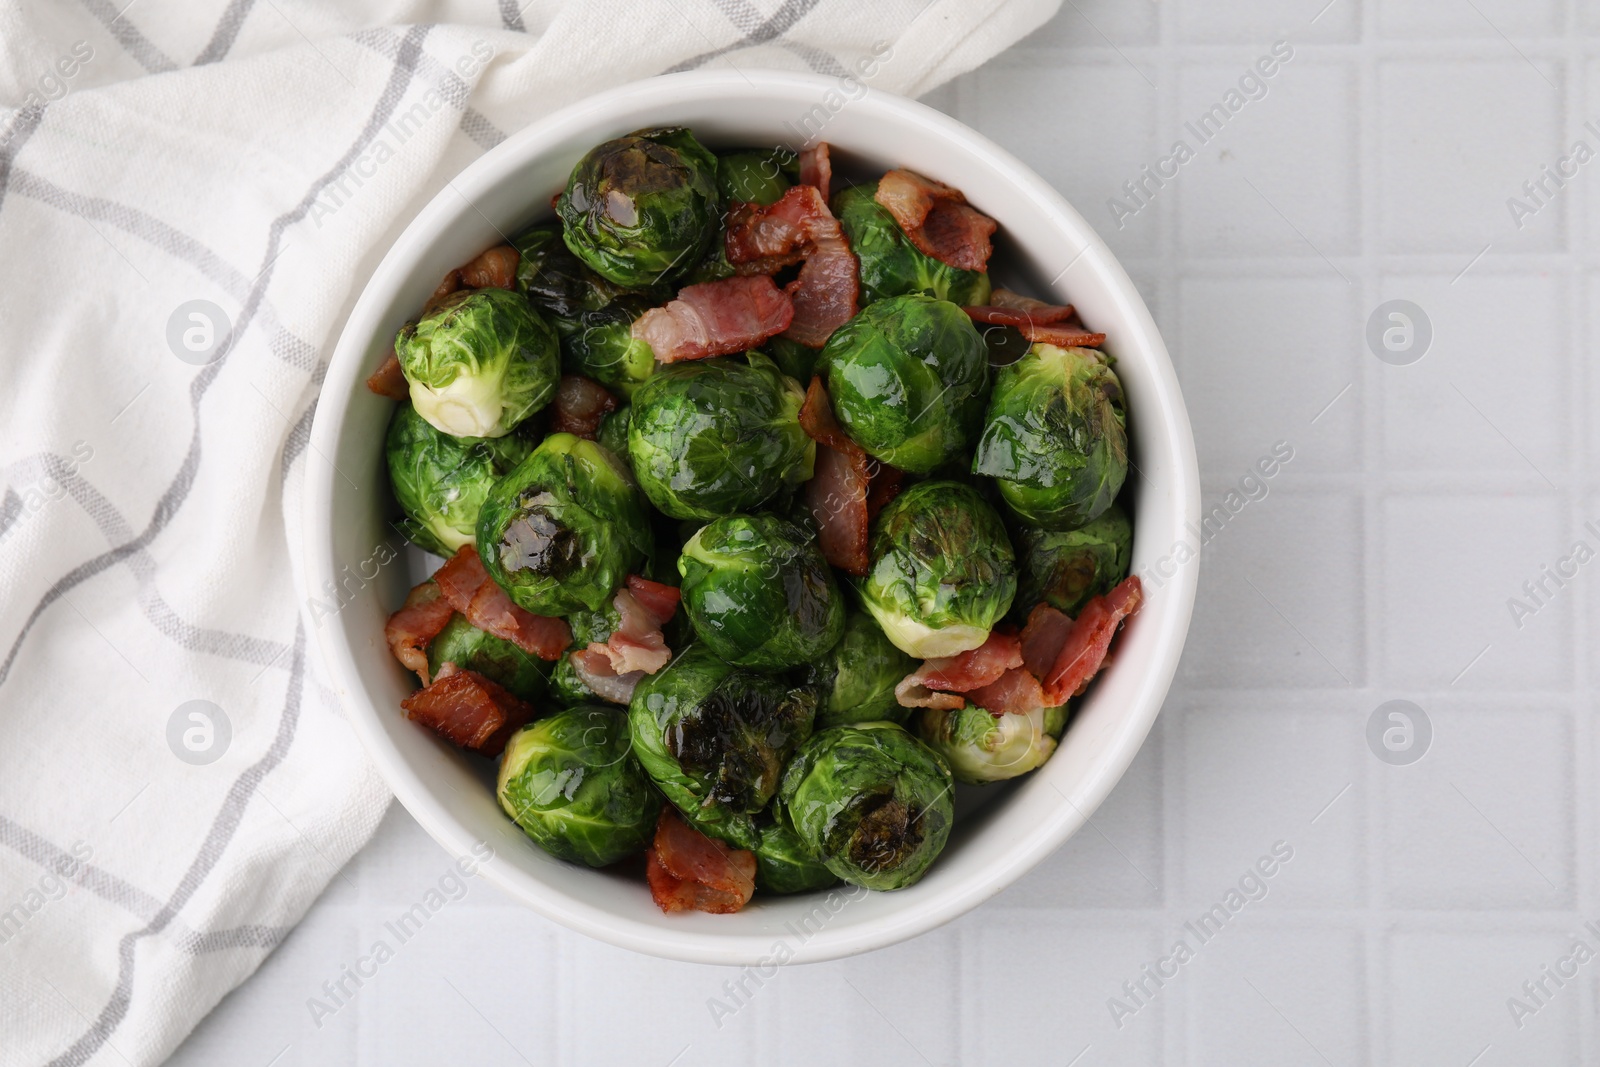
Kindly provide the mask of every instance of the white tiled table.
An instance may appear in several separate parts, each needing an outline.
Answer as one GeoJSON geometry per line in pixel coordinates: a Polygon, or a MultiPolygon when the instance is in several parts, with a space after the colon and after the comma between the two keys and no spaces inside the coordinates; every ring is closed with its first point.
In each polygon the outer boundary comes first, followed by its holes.
{"type": "Polygon", "coordinates": [[[1067,0],[1060,17],[1030,40],[932,99],[1037,166],[1101,229],[1143,289],[1172,348],[1194,420],[1209,507],[1281,441],[1295,456],[1206,546],[1198,611],[1179,679],[1146,749],[1090,827],[1013,889],[948,928],[862,959],[784,970],[719,1028],[707,1006],[735,971],[649,960],[569,934],[474,882],[319,1028],[306,1003],[446,873],[447,859],[399,808],[297,930],[182,1048],[174,1064],[275,1064],[814,1063],[1543,1065],[1600,1061],[1596,959],[1515,1025],[1506,1001],[1562,958],[1600,908],[1596,887],[1592,635],[1600,632],[1594,561],[1518,628],[1506,601],[1571,549],[1600,507],[1586,452],[1598,443],[1588,413],[1600,376],[1589,371],[1600,291],[1600,158],[1589,164],[1519,231],[1505,202],[1581,138],[1600,151],[1600,38],[1598,0],[1333,0],[1067,0]],[[1294,57],[1120,230],[1106,202],[1178,138],[1280,39],[1294,57]],[[1431,351],[1410,367],[1380,363],[1363,340],[1370,311],[1395,297],[1421,305],[1435,330],[1431,351]],[[1430,751],[1410,767],[1380,762],[1364,740],[1369,714],[1391,698],[1421,704],[1434,726],[1430,751]],[[1221,932],[1203,944],[1183,926],[1219,901],[1280,840],[1294,854],[1221,932]],[[1108,1002],[1184,935],[1197,950],[1147,1003],[1115,1025],[1108,1002]]]}

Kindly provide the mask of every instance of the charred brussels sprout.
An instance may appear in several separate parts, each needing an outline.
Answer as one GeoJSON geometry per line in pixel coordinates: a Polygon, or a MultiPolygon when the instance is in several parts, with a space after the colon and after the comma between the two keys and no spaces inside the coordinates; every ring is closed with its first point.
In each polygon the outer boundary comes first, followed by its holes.
{"type": "Polygon", "coordinates": [[[808,679],[819,691],[818,728],[872,721],[904,722],[911,712],[896,699],[895,686],[919,665],[893,644],[873,618],[864,612],[850,612],[846,621],[843,636],[827,655],[815,660],[808,671],[808,679]]]}
{"type": "Polygon", "coordinates": [[[682,581],[682,603],[701,641],[721,658],[737,666],[777,669],[799,666],[823,656],[839,639],[844,627],[845,610],[842,596],[821,550],[801,527],[770,515],[737,515],[718,519],[701,528],[684,546],[677,565],[682,581]]]}
{"type": "Polygon", "coordinates": [[[926,473],[964,454],[975,436],[981,419],[988,372],[986,349],[970,318],[955,304],[921,295],[906,295],[883,300],[864,309],[829,338],[819,360],[827,369],[827,384],[835,415],[849,436],[877,459],[905,471],[926,473]]]}
{"type": "Polygon", "coordinates": [[[494,438],[505,435],[552,399],[560,373],[557,334],[519,293],[489,288],[454,292],[433,310],[400,330],[394,346],[416,411],[433,426],[453,436],[494,438]]]}
{"type": "Polygon", "coordinates": [[[393,492],[406,517],[398,526],[411,542],[426,550],[447,557],[474,540],[478,512],[494,483],[527,455],[533,445],[522,436],[516,434],[495,438],[456,437],[438,430],[408,405],[397,406],[386,437],[386,460],[393,492]]]}
{"type": "Polygon", "coordinates": [[[1020,572],[1017,605],[1030,607],[1042,601],[1074,617],[1092,597],[1107,593],[1129,573],[1133,530],[1126,513],[1114,503],[1102,515],[1076,530],[1052,531],[1024,525],[1016,531],[1015,542],[1020,572]]]}
{"type": "Polygon", "coordinates": [[[615,285],[638,288],[679,278],[703,258],[719,230],[723,204],[717,185],[717,159],[684,128],[642,130],[595,147],[576,165],[557,204],[566,244],[585,264],[615,285]]]}
{"type": "Polygon", "coordinates": [[[717,165],[719,188],[726,202],[751,202],[766,206],[776,202],[792,186],[796,159],[793,153],[783,149],[767,149],[732,152],[719,155],[717,165]]]}
{"type": "Polygon", "coordinates": [[[562,366],[566,372],[590,377],[625,399],[629,398],[638,386],[655,371],[656,363],[653,351],[647,342],[633,337],[631,324],[651,306],[641,298],[626,295],[597,310],[584,312],[572,319],[558,320],[557,327],[561,337],[562,366]]]}
{"type": "Polygon", "coordinates": [[[516,281],[518,290],[526,295],[531,303],[559,319],[573,319],[586,312],[598,311],[629,291],[608,281],[591,270],[566,247],[559,221],[535,225],[514,239],[513,243],[519,253],[516,281]]]}
{"type": "Polygon", "coordinates": [[[629,573],[635,572],[653,544],[642,500],[624,464],[602,446],[566,433],[551,434],[492,489],[479,514],[477,548],[489,575],[524,609],[541,615],[565,615],[578,609],[601,609],[629,573]]]}
{"type": "Polygon", "coordinates": [[[547,697],[551,668],[545,662],[529,654],[511,642],[479,629],[457,614],[427,647],[430,675],[435,677],[446,662],[482,674],[522,699],[537,702],[547,697]]]}
{"type": "Polygon", "coordinates": [[[1017,584],[1014,554],[1001,520],[975,489],[955,481],[929,481],[912,486],[882,510],[873,526],[868,574],[857,583],[863,603],[895,646],[918,659],[948,656],[980,646],[1012,604],[1017,584]]]}
{"type": "Polygon", "coordinates": [[[1109,508],[1122,486],[1129,466],[1122,386],[1103,355],[1095,350],[1034,344],[1026,356],[1000,371],[973,461],[972,472],[994,477],[1005,502],[1023,520],[1051,529],[1072,529],[1091,521],[1109,508]]]}
{"type": "Polygon", "coordinates": [[[785,772],[780,795],[782,813],[804,845],[840,878],[871,890],[892,890],[908,887],[919,879],[945,846],[954,815],[951,771],[944,759],[897,725],[883,722],[830,728],[817,733],[801,746],[785,772]]]}
{"type": "Polygon", "coordinates": [[[757,864],[757,881],[760,888],[769,892],[787,894],[826,888],[835,884],[839,879],[820,859],[816,858],[788,825],[780,820],[760,827],[755,853],[757,864]]]}
{"type": "Polygon", "coordinates": [[[926,293],[964,306],[987,304],[992,287],[987,273],[959,269],[926,255],[913,246],[888,211],[875,202],[876,182],[842,189],[833,197],[832,212],[842,225],[860,265],[861,301],[865,304],[908,293],[926,293]]]}
{"type": "Polygon", "coordinates": [[[630,752],[627,720],[621,709],[593,706],[561,711],[522,728],[507,743],[500,766],[497,793],[501,807],[538,845],[559,858],[596,867],[606,866],[642,849],[650,842],[662,804],[661,798],[630,752]]]}
{"type": "Polygon", "coordinates": [[[641,488],[654,506],[672,518],[704,520],[761,507],[787,485],[803,482],[811,477],[816,447],[800,426],[797,416],[805,398],[803,390],[758,352],[744,356],[678,363],[659,369],[634,392],[628,439],[628,453],[641,488]]]}
{"type": "Polygon", "coordinates": [[[978,785],[1014,778],[1040,767],[1056,749],[1057,741],[1046,728],[1046,709],[1036,709],[1026,712],[1009,712],[996,716],[987,710],[969,705],[958,710],[922,709],[918,721],[918,733],[924,742],[946,758],[957,781],[978,785]]]}
{"type": "Polygon", "coordinates": [[[640,681],[628,710],[635,754],[664,794],[702,831],[745,849],[756,849],[759,837],[753,816],[764,808],[777,790],[782,769],[796,745],[810,734],[817,699],[810,687],[791,687],[779,678],[726,664],[702,644],[695,644],[659,672],[640,681]]]}

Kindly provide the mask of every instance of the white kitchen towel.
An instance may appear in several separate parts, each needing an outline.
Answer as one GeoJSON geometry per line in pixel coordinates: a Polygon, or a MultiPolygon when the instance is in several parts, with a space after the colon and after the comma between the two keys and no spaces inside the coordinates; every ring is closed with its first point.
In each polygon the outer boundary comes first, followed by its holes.
{"type": "Polygon", "coordinates": [[[530,120],[614,83],[700,66],[778,66],[845,78],[863,58],[879,55],[870,88],[916,96],[980,63],[1048,19],[1060,0],[570,0],[424,0],[328,4],[314,0],[12,0],[0,4],[0,796],[0,1064],[159,1063],[226,992],[248,976],[373,830],[390,799],[322,683],[295,588],[300,488],[310,427],[326,357],[363,280],[407,221],[455,172],[530,120]]]}

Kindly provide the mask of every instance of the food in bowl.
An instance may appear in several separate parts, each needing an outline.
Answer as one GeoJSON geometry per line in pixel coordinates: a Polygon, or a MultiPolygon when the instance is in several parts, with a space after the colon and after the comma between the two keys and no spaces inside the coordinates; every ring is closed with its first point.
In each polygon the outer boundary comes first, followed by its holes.
{"type": "Polygon", "coordinates": [[[737,912],[757,893],[801,892],[844,882],[883,892],[911,886],[937,861],[955,818],[954,788],[1013,779],[1044,764],[1143,591],[1128,571],[1132,523],[1116,503],[1129,468],[1125,402],[1112,359],[1072,310],[992,287],[988,272],[996,224],[952,188],[900,169],[835,192],[829,148],[710,152],[685,128],[654,128],[609,141],[583,156],[553,203],[557,215],[449,273],[367,384],[398,402],[385,449],[403,530],[420,548],[449,557],[388,619],[389,648],[423,685],[401,703],[410,718],[457,746],[500,762],[497,799],[531,840],[562,860],[599,867],[644,855],[644,883],[662,911],[737,912]]]}

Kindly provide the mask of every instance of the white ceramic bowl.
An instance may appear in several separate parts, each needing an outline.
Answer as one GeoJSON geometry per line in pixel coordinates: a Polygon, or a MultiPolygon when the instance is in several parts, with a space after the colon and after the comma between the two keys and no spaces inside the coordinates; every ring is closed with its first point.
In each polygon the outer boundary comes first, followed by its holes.
{"type": "Polygon", "coordinates": [[[498,809],[485,762],[464,755],[404,718],[398,704],[416,684],[387,652],[383,622],[421,575],[405,553],[360,587],[342,610],[317,621],[316,637],[345,712],[398,799],[439,842],[457,856],[486,841],[497,853],[482,874],[513,898],[578,931],[641,952],[695,962],[754,965],[776,957],[815,961],[871,950],[923,933],[958,916],[1016,880],[1078,830],[1120,779],[1154,723],[1179,659],[1194,599],[1197,565],[1163,566],[1160,586],[1150,579],[1157,564],[1185,542],[1199,512],[1198,470],[1189,422],[1166,349],[1141,298],[1102,240],[1065,200],[1021,162],[963,125],[920,104],[874,90],[850,95],[835,79],[787,73],[718,71],[668,75],[605,92],[529,126],[466,169],[416,217],[382,261],[355,306],[330,365],[311,434],[313,461],[307,465],[305,596],[322,598],[329,582],[352,591],[351,575],[371,573],[375,545],[396,540],[387,523],[383,439],[393,404],[366,391],[363,380],[447,271],[549,211],[548,202],[583,152],[605,140],[646,126],[686,125],[713,147],[791,143],[807,115],[834,148],[837,169],[907,167],[957,187],[1002,226],[996,268],[1037,295],[1073,302],[1091,328],[1105,332],[1127,395],[1136,468],[1131,477],[1136,533],[1132,567],[1146,576],[1147,603],[1120,636],[1115,662],[1098,681],[1050,762],[1019,781],[964,795],[948,847],[919,884],[895,893],[859,893],[830,910],[824,895],[760,896],[738,915],[662,914],[640,878],[562,863],[535,847],[498,809]]]}

